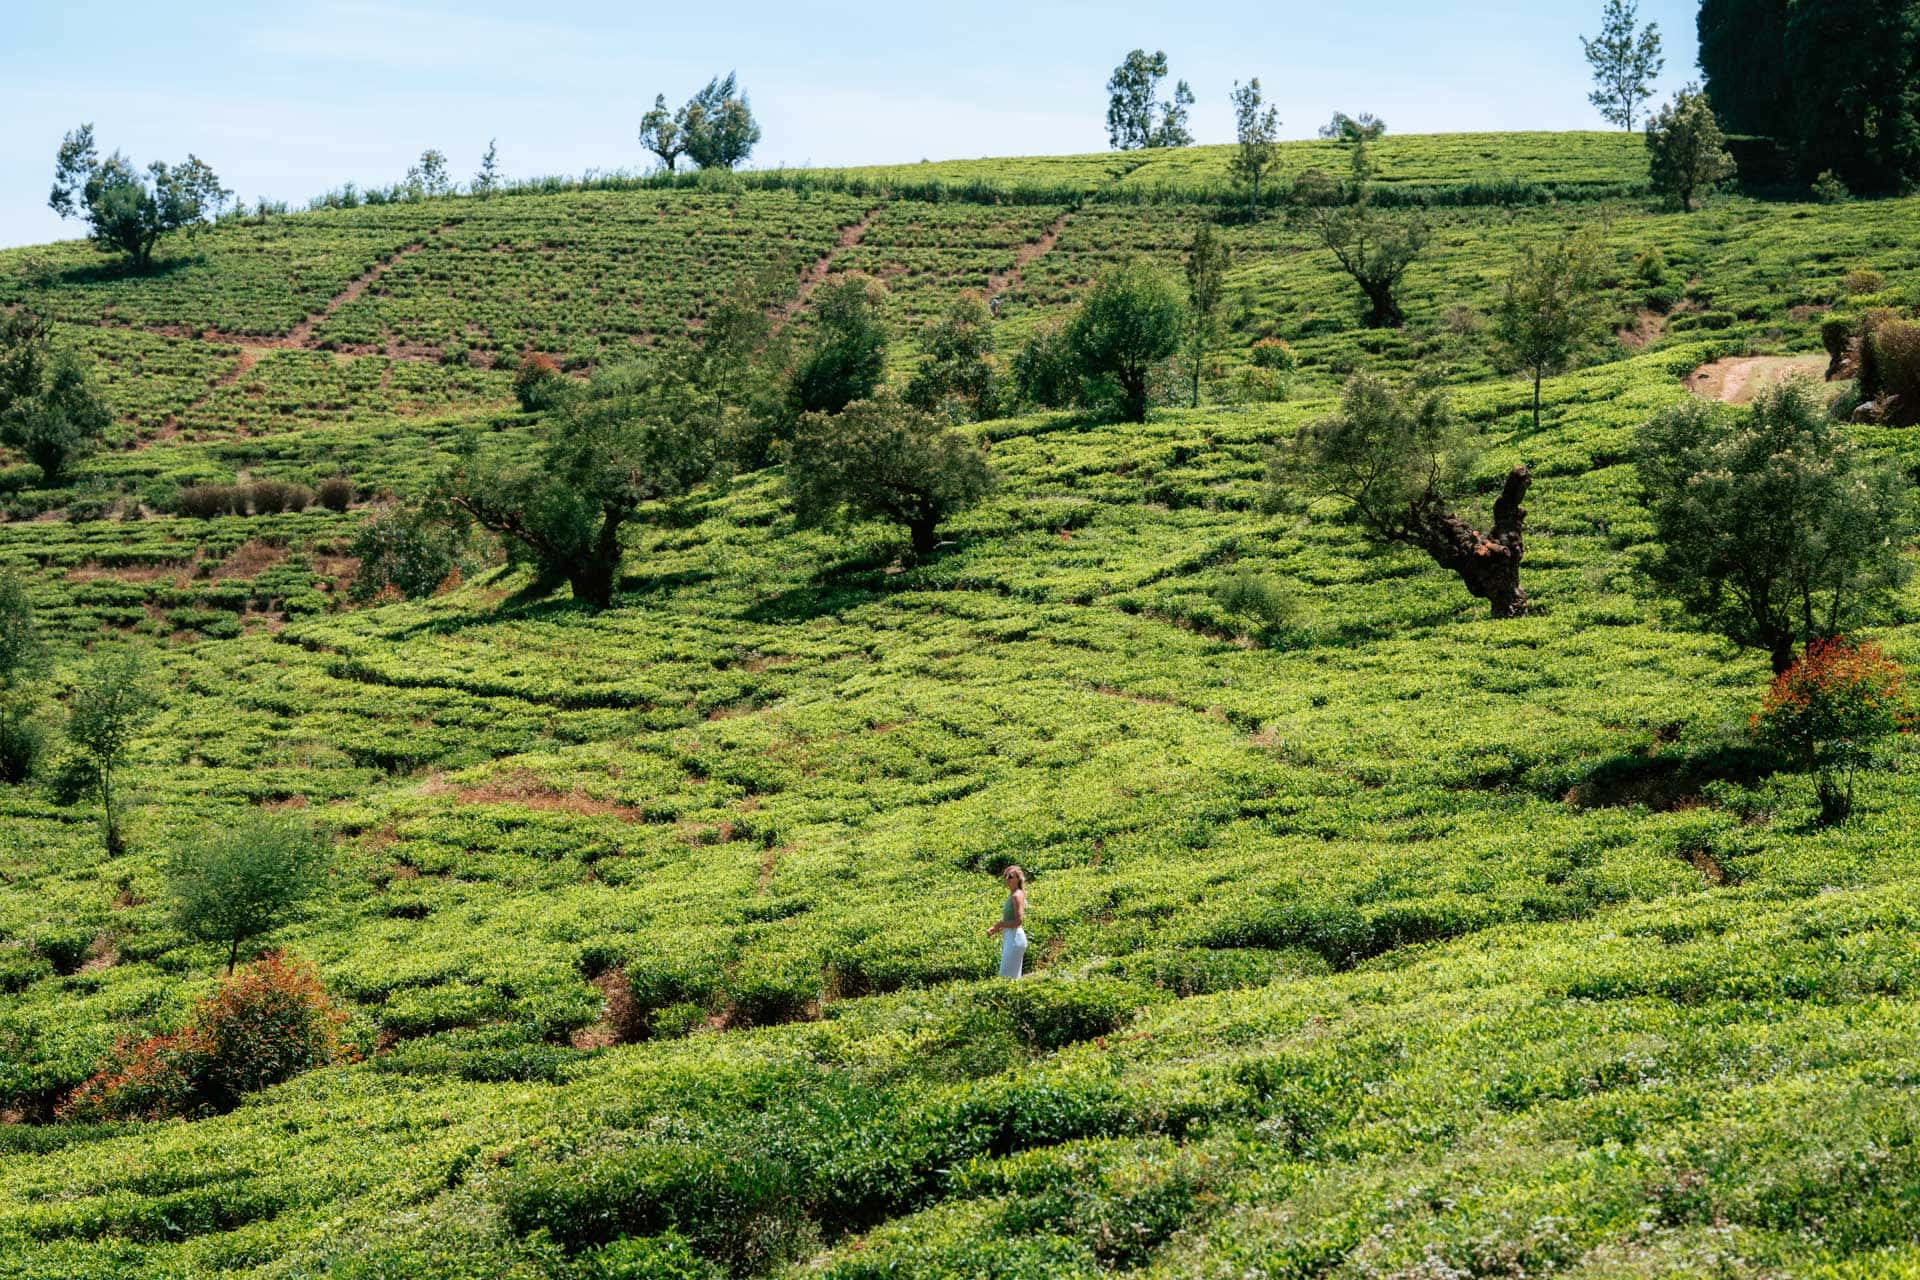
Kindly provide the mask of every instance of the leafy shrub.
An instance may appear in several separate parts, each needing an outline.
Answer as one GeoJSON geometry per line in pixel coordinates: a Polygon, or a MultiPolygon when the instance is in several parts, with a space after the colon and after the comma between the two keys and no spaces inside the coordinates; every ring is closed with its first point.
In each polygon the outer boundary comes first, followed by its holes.
{"type": "Polygon", "coordinates": [[[1022,405],[1043,408],[1064,408],[1078,403],[1080,386],[1064,324],[1056,322],[1041,327],[1032,332],[1011,360],[1010,372],[1016,397],[1022,405]]]}
{"type": "Polygon", "coordinates": [[[93,929],[79,928],[48,929],[32,938],[31,949],[34,955],[47,961],[57,975],[68,975],[75,973],[86,960],[95,936],[93,929]]]}
{"type": "Polygon", "coordinates": [[[1682,296],[1679,291],[1671,287],[1662,286],[1647,289],[1641,302],[1645,308],[1658,314],[1669,314],[1679,303],[1682,296]]]}
{"type": "Polygon", "coordinates": [[[276,514],[288,511],[301,512],[312,502],[313,493],[303,486],[273,479],[262,479],[254,482],[247,487],[247,497],[255,514],[276,514]]]}
{"type": "Polygon", "coordinates": [[[1844,286],[1848,295],[1855,296],[1878,293],[1885,288],[1885,277],[1879,272],[1869,269],[1862,268],[1849,271],[1844,280],[1844,286]]]}
{"type": "Polygon", "coordinates": [[[1249,351],[1249,360],[1255,367],[1290,374],[1297,368],[1297,358],[1291,346],[1283,340],[1272,337],[1263,337],[1254,343],[1249,351]]]}
{"type": "Polygon", "coordinates": [[[1249,404],[1283,402],[1291,395],[1291,385],[1285,374],[1276,369],[1247,365],[1235,370],[1229,385],[1229,395],[1235,402],[1249,404]]]}
{"type": "Polygon", "coordinates": [[[1066,325],[1066,339],[1088,400],[1109,406],[1124,421],[1145,422],[1154,368],[1176,352],[1187,321],[1187,305],[1172,281],[1152,262],[1136,256],[1108,271],[1088,290],[1066,325]]]}
{"type": "Polygon", "coordinates": [[[117,1045],[112,1057],[56,1110],[60,1118],[78,1121],[204,1116],[231,1110],[245,1094],[279,1083],[305,1071],[351,1058],[352,1051],[341,1046],[338,1033],[347,1016],[332,1005],[310,966],[275,955],[225,979],[217,991],[197,1003],[180,1031],[117,1045]]]}
{"type": "Polygon", "coordinates": [[[979,997],[984,1004],[1010,1015],[1017,1035],[1031,1048],[1045,1053],[1120,1030],[1141,1007],[1153,1001],[1149,991],[1134,984],[1107,979],[1067,980],[1036,978],[1019,982],[991,984],[979,997]]]}
{"type": "MultiPolygon", "coordinates": [[[[236,486],[204,485],[184,486],[179,493],[176,506],[185,515],[203,519],[211,519],[232,512],[236,497],[241,492],[236,486]]],[[[243,496],[240,500],[243,509],[235,514],[244,514],[245,500],[243,496]]]]}
{"type": "Polygon", "coordinates": [[[791,374],[787,392],[789,419],[809,413],[837,414],[852,402],[868,399],[883,382],[889,336],[885,316],[888,293],[883,283],[868,276],[856,273],[835,278],[821,285],[813,295],[815,327],[812,340],[791,374]]]}
{"type": "Polygon", "coordinates": [[[727,1273],[716,1264],[701,1257],[685,1237],[669,1230],[658,1235],[623,1238],[586,1256],[581,1267],[583,1280],[723,1280],[727,1273]]]}
{"type": "Polygon", "coordinates": [[[523,411],[538,412],[550,408],[565,385],[565,379],[557,363],[548,356],[535,352],[522,357],[515,374],[513,388],[516,400],[523,411]]]}
{"type": "Polygon", "coordinates": [[[1852,192],[1846,183],[1832,170],[1828,169],[1821,172],[1811,185],[1811,194],[1816,202],[1824,204],[1836,204],[1848,202],[1852,197],[1852,192]]]}
{"type": "Polygon", "coordinates": [[[360,561],[347,594],[356,602],[369,601],[390,588],[410,600],[432,595],[461,568],[466,544],[459,527],[429,517],[419,510],[390,505],[376,512],[357,531],[349,552],[360,561]]]}
{"type": "Polygon", "coordinates": [[[942,411],[957,419],[983,420],[999,416],[1001,398],[992,317],[979,293],[967,290],[958,297],[943,317],[922,334],[920,342],[924,355],[903,396],[907,403],[928,412],[942,411]]]}
{"type": "Polygon", "coordinates": [[[1882,420],[1894,425],[1909,426],[1920,422],[1920,324],[1903,320],[1894,320],[1880,325],[1870,338],[1874,378],[1881,401],[1882,420]]]}
{"type": "Polygon", "coordinates": [[[543,1229],[562,1247],[575,1253],[608,1244],[621,1237],[678,1232],[703,1256],[726,1265],[739,1274],[762,1271],[795,1255],[808,1239],[809,1225],[799,1204],[799,1183],[791,1167],[755,1153],[727,1154],[707,1142],[642,1145],[578,1157],[563,1164],[538,1166],[519,1172],[503,1190],[503,1213],[509,1228],[522,1235],[543,1229]]]}
{"type": "Polygon", "coordinates": [[[1904,727],[1909,715],[1902,684],[1902,669],[1876,645],[1836,638],[1813,642],[1799,661],[1775,678],[1751,724],[1756,737],[1792,759],[1798,769],[1813,776],[1822,822],[1844,821],[1852,809],[1857,773],[1880,762],[1882,743],[1904,727]]]}
{"type": "Polygon", "coordinates": [[[1297,601],[1279,581],[1242,565],[1222,577],[1210,589],[1209,595],[1223,611],[1250,624],[1257,629],[1277,629],[1285,626],[1297,613],[1297,601]]]}
{"type": "Polygon", "coordinates": [[[0,782],[15,784],[27,781],[32,777],[44,750],[46,733],[38,722],[20,715],[10,715],[0,720],[0,782]]]}
{"type": "Polygon", "coordinates": [[[350,507],[355,495],[354,483],[345,475],[324,478],[316,487],[316,497],[321,506],[333,512],[344,512],[350,507]]]}
{"type": "Polygon", "coordinates": [[[1855,323],[1853,350],[1856,357],[1859,388],[1862,397],[1867,400],[1878,400],[1884,389],[1882,373],[1875,336],[1880,328],[1899,319],[1898,313],[1890,308],[1876,307],[1861,312],[1855,323]]]}
{"type": "Polygon", "coordinates": [[[314,887],[325,861],[325,848],[309,829],[294,821],[255,814],[236,822],[224,822],[175,850],[168,865],[169,886],[175,900],[175,921],[182,931],[203,941],[228,945],[227,970],[232,973],[241,943],[281,925],[314,887]]]}
{"type": "Polygon", "coordinates": [[[1663,251],[1658,245],[1651,245],[1635,256],[1632,265],[1633,278],[1646,289],[1655,289],[1666,285],[1668,278],[1668,264],[1663,251]]]}
{"type": "Polygon", "coordinates": [[[1829,379],[1838,375],[1854,354],[1855,321],[1846,317],[1829,317],[1821,323],[1821,335],[1823,346],[1830,359],[1827,375],[1829,379]]]}

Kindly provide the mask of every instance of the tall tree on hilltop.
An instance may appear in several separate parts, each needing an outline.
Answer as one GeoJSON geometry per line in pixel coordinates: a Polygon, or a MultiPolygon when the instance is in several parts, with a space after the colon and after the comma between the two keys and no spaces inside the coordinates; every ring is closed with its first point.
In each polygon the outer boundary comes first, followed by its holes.
{"type": "Polygon", "coordinates": [[[1192,145],[1193,139],[1187,127],[1187,110],[1196,99],[1186,81],[1177,81],[1171,101],[1155,102],[1157,85],[1168,73],[1168,62],[1164,50],[1149,54],[1136,48],[1116,67],[1108,83],[1109,103],[1107,122],[1111,147],[1122,150],[1192,145]]]}
{"type": "Polygon", "coordinates": [[[683,130],[686,154],[703,169],[732,169],[747,159],[762,136],[762,130],[752,114],[748,99],[738,90],[734,73],[730,72],[724,79],[716,77],[689,101],[684,110],[683,130]]]}
{"type": "Polygon", "coordinates": [[[1631,132],[1642,105],[1652,97],[1651,83],[1665,65],[1657,23],[1649,23],[1643,30],[1637,26],[1637,0],[1609,0],[1603,13],[1600,35],[1591,40],[1580,36],[1585,55],[1591,67],[1596,87],[1588,98],[1606,120],[1631,132]]]}
{"type": "Polygon", "coordinates": [[[678,158],[686,151],[685,125],[687,109],[683,106],[677,113],[668,109],[664,94],[657,94],[653,108],[644,115],[639,126],[639,141],[656,156],[670,174],[676,170],[678,158]]]}
{"type": "Polygon", "coordinates": [[[1277,133],[1280,123],[1275,106],[1264,106],[1259,77],[1253,77],[1244,87],[1237,82],[1229,97],[1235,113],[1237,146],[1228,163],[1229,172],[1235,181],[1250,188],[1250,216],[1258,218],[1261,179],[1275,164],[1277,133]]]}
{"type": "Polygon", "coordinates": [[[209,221],[223,208],[233,192],[221,187],[213,171],[193,154],[176,167],[155,161],[142,176],[122,153],[115,152],[102,161],[95,146],[92,124],[84,124],[66,135],[56,157],[56,171],[48,206],[63,218],[80,218],[87,223],[92,241],[102,252],[124,252],[137,272],[148,270],[155,245],[164,235],[209,221]]]}

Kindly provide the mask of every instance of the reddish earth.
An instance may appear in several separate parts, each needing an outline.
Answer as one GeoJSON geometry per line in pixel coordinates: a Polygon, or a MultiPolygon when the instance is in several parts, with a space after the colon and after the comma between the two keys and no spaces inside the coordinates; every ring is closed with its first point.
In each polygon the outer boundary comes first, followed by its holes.
{"type": "Polygon", "coordinates": [[[833,249],[819,258],[803,276],[798,291],[793,299],[785,305],[779,319],[780,325],[791,321],[800,311],[813,290],[828,277],[831,271],[833,260],[840,252],[858,245],[881,210],[876,206],[865,214],[858,222],[843,229],[833,249]]]}
{"type": "Polygon", "coordinates": [[[1804,376],[1823,381],[1829,362],[1825,354],[1807,354],[1795,356],[1758,357],[1729,357],[1697,368],[1686,380],[1687,388],[1700,397],[1737,405],[1749,403],[1764,390],[1792,376],[1804,376]]]}
{"type": "Polygon", "coordinates": [[[1023,269],[1033,261],[1049,252],[1055,247],[1071,216],[1069,212],[1063,214],[1050,225],[1038,240],[1024,245],[1017,251],[1014,265],[1009,271],[992,275],[984,292],[989,300],[1010,289],[1017,288],[1021,282],[1023,269]]]}

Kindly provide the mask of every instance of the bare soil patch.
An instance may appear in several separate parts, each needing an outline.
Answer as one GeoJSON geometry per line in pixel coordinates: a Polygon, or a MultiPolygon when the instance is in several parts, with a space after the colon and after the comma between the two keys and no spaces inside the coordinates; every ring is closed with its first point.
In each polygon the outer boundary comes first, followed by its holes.
{"type": "Polygon", "coordinates": [[[428,794],[440,794],[451,790],[461,804],[510,804],[537,810],[563,812],[591,816],[612,816],[627,822],[645,822],[644,812],[637,807],[592,797],[577,789],[563,792],[526,771],[517,771],[482,785],[453,789],[436,780],[427,785],[428,794]]]}
{"type": "Polygon", "coordinates": [[[994,274],[989,280],[985,293],[989,301],[1009,289],[1016,288],[1021,282],[1023,269],[1033,261],[1049,252],[1055,247],[1071,216],[1070,211],[1064,213],[1049,226],[1038,240],[1023,245],[1016,253],[1014,266],[1007,272],[994,274]]]}
{"type": "Polygon", "coordinates": [[[881,210],[877,205],[865,214],[858,222],[843,229],[834,247],[815,261],[803,276],[797,294],[784,308],[780,314],[778,323],[784,325],[798,315],[810,295],[831,273],[833,260],[840,252],[858,245],[881,210]]]}
{"type": "Polygon", "coordinates": [[[1763,391],[1793,376],[1804,376],[1824,381],[1829,362],[1826,354],[1806,354],[1797,356],[1729,357],[1697,368],[1686,379],[1687,388],[1699,397],[1737,405],[1749,403],[1763,391]]]}

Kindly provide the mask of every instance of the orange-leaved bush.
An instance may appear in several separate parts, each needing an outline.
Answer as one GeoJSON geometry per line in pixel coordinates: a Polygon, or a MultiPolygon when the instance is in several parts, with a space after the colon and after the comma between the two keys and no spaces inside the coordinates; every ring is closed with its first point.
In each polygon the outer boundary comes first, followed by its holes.
{"type": "Polygon", "coordinates": [[[551,407],[558,388],[564,385],[564,376],[558,364],[551,357],[534,351],[523,357],[518,366],[513,381],[513,387],[517,401],[522,409],[528,411],[540,411],[551,407]]]}
{"type": "Polygon", "coordinates": [[[305,1071],[356,1057],[353,1047],[342,1045],[338,1031],[348,1016],[332,1004],[310,965],[271,953],[252,966],[226,978],[217,990],[196,1004],[183,1027],[175,1032],[117,1045],[111,1058],[56,1110],[59,1118],[80,1121],[198,1117],[231,1110],[245,1094],[279,1083],[305,1071]]]}
{"type": "Polygon", "coordinates": [[[1803,657],[1774,679],[1751,723],[1756,736],[1790,758],[1801,771],[1812,774],[1823,823],[1842,820],[1850,813],[1857,773],[1878,763],[1885,740],[1908,727],[1910,716],[1905,697],[1901,667],[1873,643],[1854,644],[1841,637],[1812,642],[1803,657]]]}

